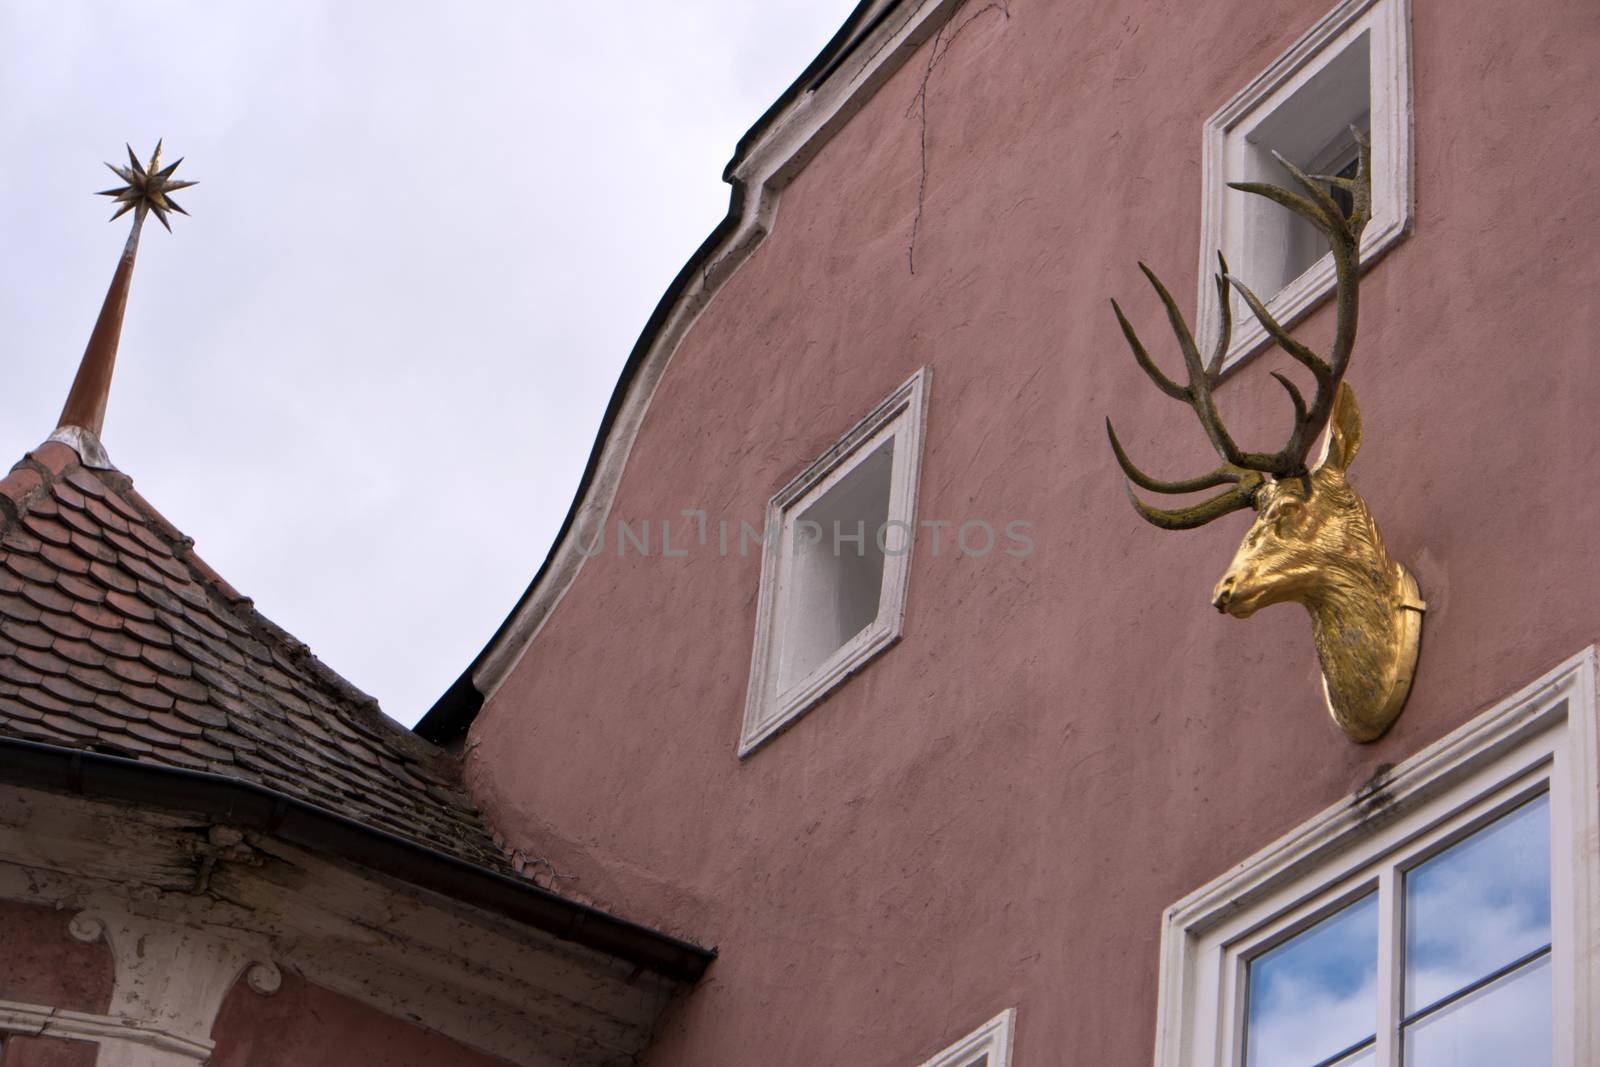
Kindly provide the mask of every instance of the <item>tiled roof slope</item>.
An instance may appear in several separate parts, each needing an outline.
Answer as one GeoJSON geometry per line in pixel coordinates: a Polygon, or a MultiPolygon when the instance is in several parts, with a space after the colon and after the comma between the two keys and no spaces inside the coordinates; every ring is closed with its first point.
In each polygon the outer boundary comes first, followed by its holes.
{"type": "Polygon", "coordinates": [[[119,472],[88,469],[72,448],[52,440],[24,458],[0,484],[0,734],[242,778],[501,873],[508,867],[459,786],[456,761],[385,717],[375,702],[319,662],[304,645],[257,613],[246,599],[197,557],[189,540],[157,513],[119,472]]]}

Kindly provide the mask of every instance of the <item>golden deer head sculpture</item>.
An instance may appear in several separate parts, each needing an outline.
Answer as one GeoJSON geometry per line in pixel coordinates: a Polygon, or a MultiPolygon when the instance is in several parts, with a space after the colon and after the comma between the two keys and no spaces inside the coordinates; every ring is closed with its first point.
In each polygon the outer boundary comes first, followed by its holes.
{"type": "Polygon", "coordinates": [[[1271,199],[1310,222],[1329,239],[1336,271],[1336,327],[1331,350],[1326,360],[1290,335],[1249,288],[1231,274],[1220,254],[1216,280],[1221,326],[1214,353],[1204,363],[1189,328],[1168,291],[1146,266],[1139,264],[1163,304],[1186,366],[1187,384],[1180,385],[1158,369],[1116,301],[1111,304],[1136,361],[1162,392],[1191,406],[1222,462],[1210,473],[1177,482],[1151,478],[1131,462],[1107,419],[1107,431],[1115,458],[1129,480],[1128,494],[1140,516],[1162,529],[1192,529],[1233,511],[1254,507],[1257,516],[1214,592],[1214,607],[1241,619],[1268,605],[1292,601],[1303,604],[1311,617],[1327,703],[1333,719],[1352,739],[1364,742],[1381,737],[1398,715],[1409,692],[1418,650],[1423,605],[1416,582],[1404,566],[1390,559],[1369,509],[1345,478],[1363,437],[1353,390],[1343,381],[1357,327],[1360,237],[1371,215],[1370,148],[1358,130],[1359,164],[1355,178],[1311,176],[1279,157],[1301,192],[1261,183],[1229,183],[1232,188],[1271,199]],[[1287,444],[1274,453],[1244,451],[1235,443],[1219,417],[1212,395],[1232,339],[1228,287],[1233,286],[1274,341],[1312,374],[1316,388],[1310,404],[1291,379],[1274,371],[1294,407],[1294,420],[1287,444]],[[1135,495],[1133,486],[1166,495],[1228,488],[1192,507],[1159,510],[1135,495]],[[1307,467],[1307,453],[1326,428],[1326,440],[1316,467],[1307,467]],[[1350,203],[1341,206],[1333,191],[1345,193],[1350,203]]]}

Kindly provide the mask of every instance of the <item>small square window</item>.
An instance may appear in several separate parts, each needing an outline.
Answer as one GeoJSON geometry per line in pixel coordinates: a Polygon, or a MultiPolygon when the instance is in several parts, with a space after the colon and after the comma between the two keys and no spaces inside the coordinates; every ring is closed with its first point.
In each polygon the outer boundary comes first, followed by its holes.
{"type": "MultiPolygon", "coordinates": [[[[1406,0],[1346,0],[1207,122],[1203,140],[1203,202],[1198,333],[1214,339],[1220,327],[1212,279],[1219,249],[1227,258],[1231,271],[1254,290],[1280,322],[1293,323],[1333,290],[1334,268],[1325,237],[1306,221],[1268,200],[1228,188],[1229,181],[1289,183],[1275,153],[1311,174],[1353,176],[1357,157],[1352,126],[1369,137],[1372,150],[1372,217],[1362,237],[1361,262],[1368,263],[1404,236],[1410,224],[1410,173],[1409,12],[1406,0]]],[[[1234,329],[1227,364],[1261,349],[1269,339],[1236,292],[1231,294],[1234,329]]]]}
{"type": "Polygon", "coordinates": [[[744,756],[777,733],[900,636],[914,527],[914,511],[928,376],[926,368],[917,373],[771,499],[767,510],[756,636],[739,754],[744,756]]]}
{"type": "Polygon", "coordinates": [[[883,578],[889,542],[878,543],[877,532],[885,528],[891,495],[895,440],[890,433],[824,487],[820,486],[786,514],[782,535],[787,542],[780,566],[780,585],[787,593],[779,607],[778,625],[785,638],[779,649],[777,691],[787,692],[810,675],[878,618],[883,598],[883,578]]]}
{"type": "Polygon", "coordinates": [[[1592,649],[1388,772],[1379,786],[1325,812],[1168,911],[1163,939],[1157,1067],[1349,1067],[1593,1063],[1600,1050],[1583,1014],[1600,984],[1600,960],[1584,949],[1600,935],[1600,855],[1584,844],[1600,834],[1596,781],[1600,766],[1594,707],[1595,654],[1592,649]]]}
{"type": "Polygon", "coordinates": [[[924,1062],[920,1067],[1010,1067],[1016,1009],[1008,1009],[936,1056],[924,1062]]]}

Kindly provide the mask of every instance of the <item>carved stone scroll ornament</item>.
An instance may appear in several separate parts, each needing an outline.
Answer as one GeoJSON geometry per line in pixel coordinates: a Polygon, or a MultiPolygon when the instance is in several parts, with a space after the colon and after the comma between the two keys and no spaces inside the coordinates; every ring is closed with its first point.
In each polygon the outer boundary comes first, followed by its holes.
{"type": "Polygon", "coordinates": [[[68,934],[75,940],[89,944],[98,943],[105,935],[105,925],[102,920],[86,912],[81,912],[70,917],[68,925],[68,934]]]}
{"type": "Polygon", "coordinates": [[[1112,307],[1137,362],[1162,392],[1191,406],[1222,462],[1209,474],[1170,483],[1150,477],[1131,462],[1107,419],[1107,430],[1116,460],[1131,483],[1128,494],[1140,516],[1163,529],[1193,529],[1237,509],[1254,508],[1257,516],[1214,592],[1214,607],[1241,619],[1275,602],[1301,602],[1311,616],[1327,704],[1334,721],[1354,740],[1367,743],[1381,736],[1398,716],[1409,692],[1418,652],[1424,603],[1412,574],[1389,557],[1371,512],[1345,476],[1361,444],[1362,425],[1354,394],[1344,379],[1357,328],[1360,237],[1371,215],[1370,146],[1357,130],[1360,160],[1355,178],[1311,176],[1279,157],[1301,192],[1261,183],[1229,183],[1233,188],[1270,199],[1307,220],[1328,238],[1335,261],[1337,318],[1332,348],[1326,360],[1290,335],[1245,284],[1231,275],[1221,255],[1216,281],[1221,327],[1215,351],[1203,362],[1190,330],[1167,290],[1147,266],[1139,265],[1162,301],[1185,363],[1188,384],[1180,385],[1156,367],[1115,300],[1112,307]],[[1316,389],[1309,404],[1291,379],[1274,371],[1295,409],[1288,444],[1275,453],[1249,452],[1236,445],[1220,419],[1212,396],[1232,337],[1228,287],[1233,286],[1274,341],[1312,374],[1316,389]],[[1183,494],[1227,486],[1223,491],[1193,506],[1159,510],[1134,494],[1133,485],[1156,493],[1183,494]],[[1316,467],[1307,467],[1306,455],[1325,428],[1327,437],[1316,467]],[[1349,205],[1340,205],[1332,191],[1348,196],[1349,205]]]}
{"type": "Polygon", "coordinates": [[[245,978],[248,988],[260,996],[270,996],[278,992],[282,984],[282,973],[276,964],[270,961],[264,961],[251,964],[245,972],[245,978]]]}
{"type": "MultiPolygon", "coordinates": [[[[280,988],[283,976],[271,957],[271,944],[259,934],[212,925],[161,920],[116,908],[95,909],[74,914],[67,928],[71,938],[90,943],[104,940],[111,950],[116,976],[106,1014],[96,1015],[45,1008],[49,1034],[99,1043],[99,1067],[194,1067],[209,1061],[214,1051],[213,1026],[224,999],[240,977],[253,992],[268,997],[280,988]]],[[[0,1031],[7,1020],[0,1016],[0,1031]]]]}

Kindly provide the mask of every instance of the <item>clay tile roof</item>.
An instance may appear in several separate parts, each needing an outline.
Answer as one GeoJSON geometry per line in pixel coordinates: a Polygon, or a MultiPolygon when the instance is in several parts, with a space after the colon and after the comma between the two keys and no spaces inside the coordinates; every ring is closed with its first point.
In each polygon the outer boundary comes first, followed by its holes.
{"type": "Polygon", "coordinates": [[[460,787],[457,761],[384,716],[375,702],[322,664],[302,644],[255,611],[251,603],[193,554],[192,543],[149,505],[118,471],[89,469],[69,446],[52,440],[31,453],[0,482],[0,735],[83,749],[247,780],[502,874],[509,867],[460,787]]]}

